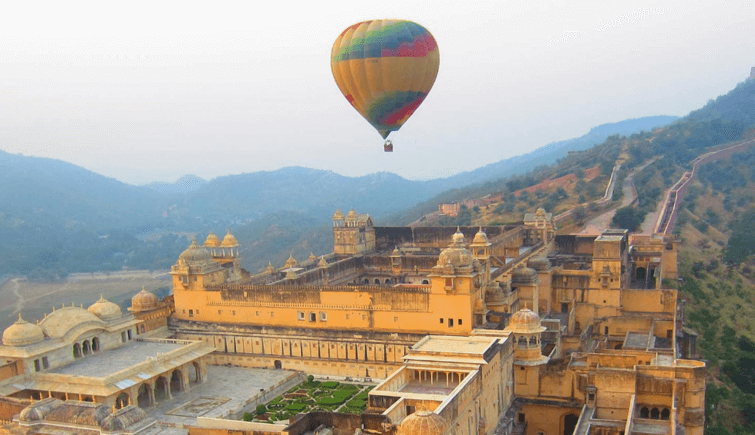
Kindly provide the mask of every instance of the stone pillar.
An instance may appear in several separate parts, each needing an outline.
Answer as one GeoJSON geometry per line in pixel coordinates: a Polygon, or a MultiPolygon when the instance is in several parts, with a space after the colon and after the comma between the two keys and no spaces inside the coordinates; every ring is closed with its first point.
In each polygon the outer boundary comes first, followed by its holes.
{"type": "Polygon", "coordinates": [[[186,392],[190,391],[191,387],[190,385],[189,374],[189,367],[193,364],[191,363],[190,363],[183,366],[182,365],[181,371],[182,375],[183,391],[186,392]]]}

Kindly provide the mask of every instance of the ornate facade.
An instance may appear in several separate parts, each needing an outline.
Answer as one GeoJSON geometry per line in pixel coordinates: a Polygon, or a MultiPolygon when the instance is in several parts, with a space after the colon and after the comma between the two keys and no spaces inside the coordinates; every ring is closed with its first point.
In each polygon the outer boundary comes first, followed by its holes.
{"type": "MultiPolygon", "coordinates": [[[[703,434],[705,375],[704,363],[685,359],[677,343],[685,338],[673,283],[676,279],[676,240],[659,235],[630,237],[625,230],[608,230],[599,236],[556,235],[552,216],[540,209],[515,225],[476,228],[376,227],[368,215],[336,211],[333,216],[334,251],[298,261],[292,256],[280,268],[270,264],[263,273],[251,274],[240,267],[238,242],[229,232],[222,241],[211,233],[201,246],[194,240],[172,268],[173,296],[161,306],[142,292],[135,297],[129,316],[119,316],[102,301],[88,310],[103,331],[100,346],[111,346],[124,331],[139,332],[139,324],[159,328],[169,314],[168,329],[179,343],[213,351],[202,358],[203,363],[294,370],[322,376],[379,382],[369,395],[367,412],[360,417],[315,412],[297,419],[284,429],[269,427],[270,433],[303,434],[327,426],[332,433],[350,435],[363,429],[382,434],[599,434],[603,435],[669,433],[703,434]]],[[[7,349],[34,349],[40,338],[51,339],[41,322],[42,333],[21,321],[9,328],[7,349]]],[[[93,334],[69,333],[59,347],[71,353],[72,342],[93,334]]],[[[26,373],[40,354],[24,352],[22,372],[26,373]]],[[[107,403],[113,396],[92,396],[95,402],[107,403]]]]}

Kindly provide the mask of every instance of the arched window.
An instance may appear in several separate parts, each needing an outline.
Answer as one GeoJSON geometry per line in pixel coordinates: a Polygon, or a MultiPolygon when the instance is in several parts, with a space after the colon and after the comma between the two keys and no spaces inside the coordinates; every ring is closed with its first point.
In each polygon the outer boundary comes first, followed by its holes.
{"type": "Polygon", "coordinates": [[[653,408],[651,411],[650,416],[651,414],[651,419],[659,419],[660,417],[660,412],[658,408],[653,408]]]}
{"type": "Polygon", "coordinates": [[[82,352],[84,356],[88,355],[91,353],[91,349],[90,342],[87,340],[86,339],[83,343],[82,348],[82,352]]]}
{"type": "Polygon", "coordinates": [[[96,352],[100,350],[100,346],[98,337],[94,337],[92,340],[92,351],[96,352]]]}
{"type": "Polygon", "coordinates": [[[429,284],[429,280],[425,279],[423,281],[422,279],[422,284],[429,284]]]}
{"type": "Polygon", "coordinates": [[[73,356],[74,358],[78,358],[82,357],[82,351],[81,346],[79,343],[75,343],[73,346],[73,356]]]}
{"type": "Polygon", "coordinates": [[[377,278],[374,279],[374,284],[380,284],[380,280],[377,278]]]}
{"type": "Polygon", "coordinates": [[[643,407],[640,411],[640,417],[643,418],[649,418],[649,410],[647,407],[643,407]]]}
{"type": "Polygon", "coordinates": [[[116,408],[121,409],[128,405],[129,403],[129,395],[126,393],[122,393],[116,398],[116,402],[115,404],[116,408]]]}
{"type": "Polygon", "coordinates": [[[664,420],[669,420],[670,416],[670,411],[668,408],[664,408],[661,413],[661,419],[664,420]]]}

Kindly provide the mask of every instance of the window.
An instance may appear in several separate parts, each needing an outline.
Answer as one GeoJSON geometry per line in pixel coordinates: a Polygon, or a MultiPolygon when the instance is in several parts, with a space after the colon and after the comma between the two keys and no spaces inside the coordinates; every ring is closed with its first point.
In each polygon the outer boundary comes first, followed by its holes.
{"type": "Polygon", "coordinates": [[[48,356],[47,358],[46,356],[42,358],[42,365],[44,369],[50,368],[49,367],[49,363],[48,356]]]}
{"type": "Polygon", "coordinates": [[[595,394],[593,393],[589,393],[588,396],[588,401],[593,402],[595,399],[595,394]]]}
{"type": "Polygon", "coordinates": [[[312,312],[309,312],[308,314],[310,323],[311,322],[316,322],[316,313],[312,312]]]}
{"type": "Polygon", "coordinates": [[[128,331],[127,329],[127,337],[129,341],[132,340],[132,332],[130,328],[128,331]]]}
{"type": "Polygon", "coordinates": [[[222,310],[218,310],[218,315],[222,315],[222,310]]]}
{"type": "Polygon", "coordinates": [[[193,317],[194,316],[194,312],[191,308],[189,311],[189,317],[193,317]]]}
{"type": "Polygon", "coordinates": [[[523,413],[519,413],[518,415],[518,419],[519,423],[524,423],[525,421],[525,414],[523,413]]]}
{"type": "Polygon", "coordinates": [[[444,322],[444,318],[440,318],[440,324],[443,324],[444,322]]]}
{"type": "Polygon", "coordinates": [[[236,315],[236,311],[234,309],[232,312],[233,317],[234,316],[236,315]]]}
{"type": "Polygon", "coordinates": [[[452,318],[449,318],[448,321],[448,327],[453,327],[454,321],[452,318]]]}
{"type": "Polygon", "coordinates": [[[453,283],[452,279],[450,278],[446,278],[445,281],[445,287],[452,287],[453,283]]]}
{"type": "Polygon", "coordinates": [[[394,317],[394,322],[398,322],[398,317],[394,317]]]}
{"type": "Polygon", "coordinates": [[[298,310],[297,315],[298,320],[302,321],[305,320],[305,313],[303,311],[299,311],[298,310]]]}
{"type": "Polygon", "coordinates": [[[604,327],[604,334],[607,335],[609,334],[609,327],[605,326],[607,327],[604,327]]]}
{"type": "Polygon", "coordinates": [[[456,324],[461,325],[462,325],[462,319],[458,319],[458,323],[456,324]]]}
{"type": "Polygon", "coordinates": [[[39,359],[35,359],[34,362],[34,368],[35,372],[37,372],[41,370],[40,364],[40,360],[39,359]]]}
{"type": "Polygon", "coordinates": [[[256,311],[256,316],[259,316],[260,315],[260,311],[256,311]]]}
{"type": "Polygon", "coordinates": [[[320,319],[320,321],[327,321],[327,313],[325,312],[321,312],[319,313],[320,319]]]}

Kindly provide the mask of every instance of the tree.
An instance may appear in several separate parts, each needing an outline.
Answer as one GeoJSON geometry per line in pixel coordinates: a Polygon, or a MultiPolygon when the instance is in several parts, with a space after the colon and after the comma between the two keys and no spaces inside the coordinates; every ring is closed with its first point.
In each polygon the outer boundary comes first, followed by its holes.
{"type": "Polygon", "coordinates": [[[627,229],[631,232],[637,230],[644,220],[644,213],[629,206],[627,207],[619,208],[615,213],[612,220],[612,225],[617,228],[627,229]]]}
{"type": "Polygon", "coordinates": [[[572,215],[575,221],[579,223],[583,222],[586,216],[586,212],[585,208],[580,206],[572,210],[572,215]]]}

